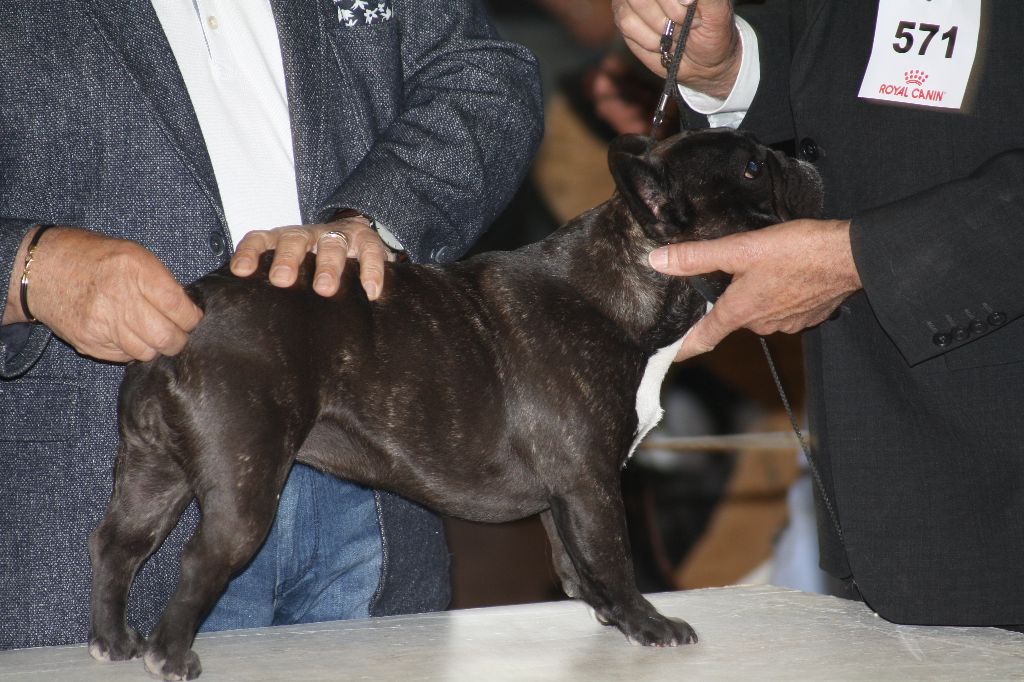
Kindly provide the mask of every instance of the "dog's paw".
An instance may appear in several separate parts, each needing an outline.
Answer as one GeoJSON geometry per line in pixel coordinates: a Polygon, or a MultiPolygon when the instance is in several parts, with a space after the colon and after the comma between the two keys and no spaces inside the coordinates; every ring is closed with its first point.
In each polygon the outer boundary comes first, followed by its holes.
{"type": "Polygon", "coordinates": [[[163,680],[178,681],[197,679],[202,671],[198,655],[189,649],[184,656],[166,658],[162,655],[151,650],[145,653],[144,660],[145,668],[151,675],[163,680]]]}
{"type": "Polygon", "coordinates": [[[681,645],[697,643],[698,639],[697,634],[689,624],[681,620],[667,618],[658,614],[644,618],[641,624],[632,626],[620,625],[620,628],[632,644],[657,647],[673,647],[681,645]]]}
{"type": "Polygon", "coordinates": [[[107,637],[95,635],[89,638],[89,653],[93,659],[103,662],[122,661],[137,658],[142,654],[145,644],[144,638],[133,628],[127,628],[124,632],[116,636],[107,637]]]}

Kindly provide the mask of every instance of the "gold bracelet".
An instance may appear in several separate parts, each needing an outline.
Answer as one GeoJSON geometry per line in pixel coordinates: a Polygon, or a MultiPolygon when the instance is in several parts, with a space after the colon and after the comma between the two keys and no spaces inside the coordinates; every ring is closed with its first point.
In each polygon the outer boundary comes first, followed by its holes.
{"type": "Polygon", "coordinates": [[[20,301],[23,314],[27,321],[33,323],[37,321],[30,311],[27,298],[30,273],[36,250],[43,233],[54,226],[53,224],[40,224],[29,243],[24,263],[23,271],[20,282],[20,301]]]}

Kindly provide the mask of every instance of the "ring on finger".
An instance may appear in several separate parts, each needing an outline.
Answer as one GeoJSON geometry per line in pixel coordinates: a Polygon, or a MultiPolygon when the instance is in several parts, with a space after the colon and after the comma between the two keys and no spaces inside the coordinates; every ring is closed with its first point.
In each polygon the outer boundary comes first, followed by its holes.
{"type": "Polygon", "coordinates": [[[343,241],[346,249],[349,247],[350,243],[349,238],[343,233],[339,231],[332,230],[322,233],[317,240],[317,247],[324,239],[335,239],[343,241]]]}

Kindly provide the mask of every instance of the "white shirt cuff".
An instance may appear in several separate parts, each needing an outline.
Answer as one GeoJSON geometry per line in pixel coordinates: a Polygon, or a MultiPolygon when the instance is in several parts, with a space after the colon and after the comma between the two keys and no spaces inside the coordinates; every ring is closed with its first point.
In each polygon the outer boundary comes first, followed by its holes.
{"type": "Polygon", "coordinates": [[[678,85],[680,93],[688,106],[696,112],[707,116],[711,127],[722,127],[737,128],[742,121],[754,98],[760,79],[760,66],[757,37],[752,27],[741,17],[735,16],[734,20],[739,33],[741,45],[741,64],[733,89],[724,100],[715,98],[682,85],[678,85]]]}

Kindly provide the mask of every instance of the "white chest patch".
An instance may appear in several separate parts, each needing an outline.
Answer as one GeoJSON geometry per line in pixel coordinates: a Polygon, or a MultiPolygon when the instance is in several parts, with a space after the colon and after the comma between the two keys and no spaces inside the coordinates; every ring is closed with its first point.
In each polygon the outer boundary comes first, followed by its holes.
{"type": "MultiPolygon", "coordinates": [[[[675,342],[659,350],[649,358],[647,366],[638,388],[635,405],[638,420],[636,433],[627,458],[632,457],[638,445],[652,428],[660,422],[663,415],[663,410],[660,402],[661,386],[676,354],[689,332],[675,342]]],[[[707,311],[711,310],[712,304],[708,303],[707,311]]]]}

